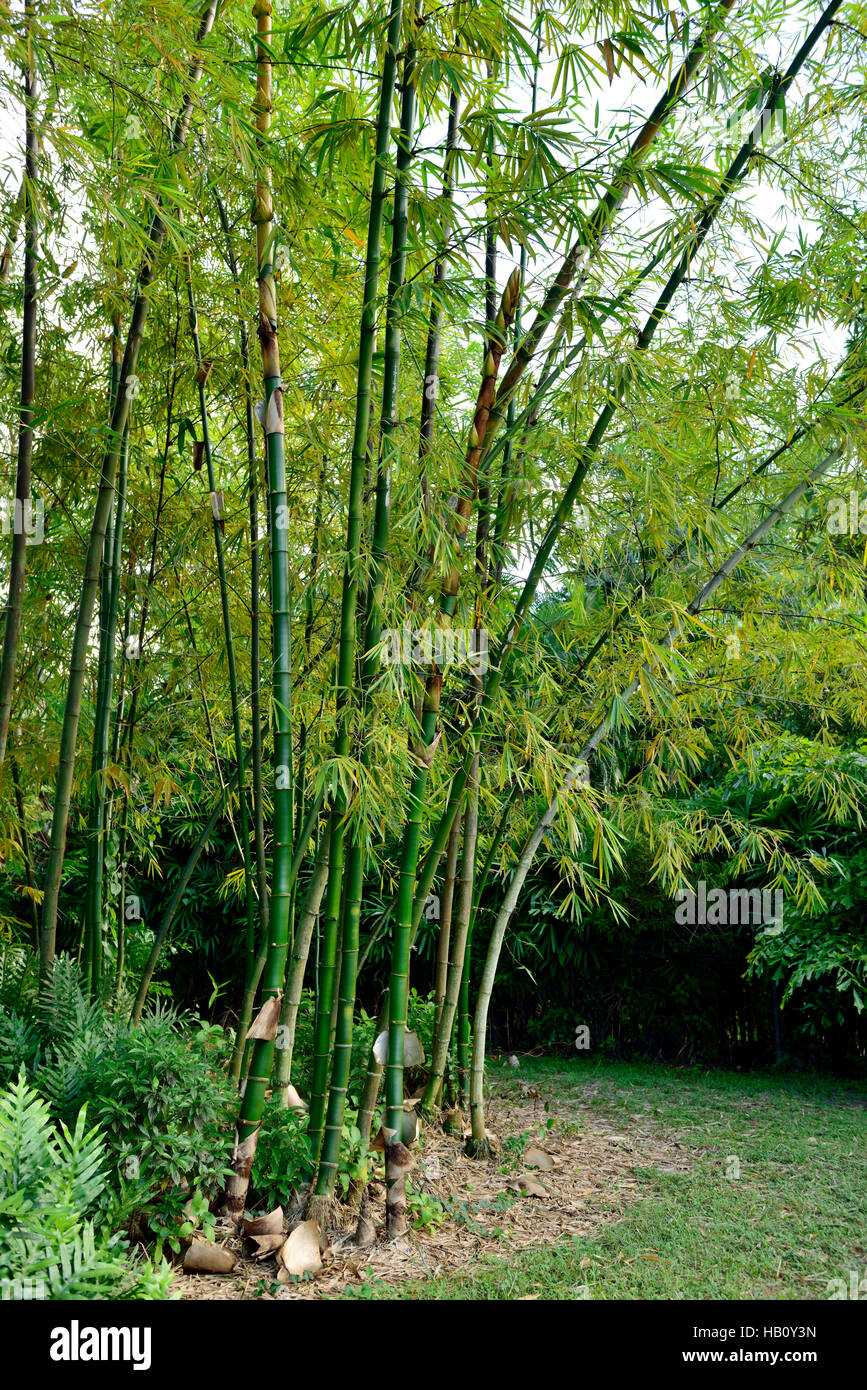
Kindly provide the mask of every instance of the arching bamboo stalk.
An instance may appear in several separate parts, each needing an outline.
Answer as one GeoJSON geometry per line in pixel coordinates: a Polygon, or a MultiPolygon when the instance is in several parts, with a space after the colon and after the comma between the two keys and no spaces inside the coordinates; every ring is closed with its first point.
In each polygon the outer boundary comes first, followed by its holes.
{"type": "MultiPolygon", "coordinates": [[[[473,1028],[473,1056],[470,1082],[471,1136],[467,1143],[467,1152],[471,1157],[484,1158],[490,1156],[491,1149],[485,1126],[484,1101],[484,1066],[488,1012],[503,942],[523,886],[538,849],[555,819],[560,805],[581,777],[590,758],[606,737],[613,717],[609,711],[590,734],[564,778],[559,789],[535,827],[522,850],[493,928],[478,993],[473,1028]]],[[[684,611],[694,617],[717,590],[742,562],[843,454],[842,446],[834,449],[771,509],[762,521],[729,556],[694,597],[684,611]]],[[[653,673],[652,663],[644,662],[636,675],[616,698],[620,709],[629,703],[640,688],[642,675],[653,673]]],[[[679,621],[669,628],[660,645],[671,649],[684,631],[684,623],[679,621]]]]}

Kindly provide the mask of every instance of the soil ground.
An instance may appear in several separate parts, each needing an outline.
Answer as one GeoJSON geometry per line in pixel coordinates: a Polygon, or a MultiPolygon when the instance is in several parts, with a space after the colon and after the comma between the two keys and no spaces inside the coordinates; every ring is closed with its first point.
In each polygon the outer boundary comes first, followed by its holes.
{"type": "Polygon", "coordinates": [[[384,1185],[375,1176],[370,1190],[377,1240],[362,1252],[353,1245],[350,1214],[339,1208],[334,1229],[326,1234],[320,1272],[286,1286],[277,1284],[274,1258],[254,1261],[239,1238],[228,1242],[239,1260],[229,1276],[177,1274],[172,1291],[185,1299],[474,1298],[539,1298],[828,1297],[829,1279],[867,1272],[867,1164],[864,1089],[856,1084],[786,1076],[761,1076],[613,1063],[524,1058],[515,1070],[504,1059],[492,1062],[487,1119],[498,1146],[492,1160],[468,1159],[461,1142],[427,1126],[410,1180],[412,1232],[397,1250],[383,1243],[384,1185]]]}

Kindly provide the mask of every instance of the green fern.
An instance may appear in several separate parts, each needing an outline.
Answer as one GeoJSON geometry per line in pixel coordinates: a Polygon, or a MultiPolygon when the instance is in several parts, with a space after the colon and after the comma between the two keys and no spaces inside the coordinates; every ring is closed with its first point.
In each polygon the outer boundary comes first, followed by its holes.
{"type": "Polygon", "coordinates": [[[147,1299],[167,1297],[171,1276],[169,1265],[133,1264],[122,1241],[97,1214],[106,1191],[105,1141],[98,1128],[88,1128],[84,1107],[72,1128],[53,1124],[47,1102],[29,1086],[23,1073],[0,1097],[0,1287],[5,1298],[88,1299],[147,1299]]]}

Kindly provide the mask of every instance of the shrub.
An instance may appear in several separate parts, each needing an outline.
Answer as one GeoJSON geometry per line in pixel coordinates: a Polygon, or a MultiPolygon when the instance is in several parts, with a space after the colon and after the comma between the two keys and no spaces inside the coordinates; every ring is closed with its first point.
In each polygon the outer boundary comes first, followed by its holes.
{"type": "Polygon", "coordinates": [[[111,1208],[113,1221],[121,1214],[115,1203],[106,1203],[105,1138],[97,1127],[87,1128],[86,1109],[82,1106],[73,1129],[52,1122],[47,1104],[22,1077],[0,1095],[0,1283],[5,1298],[148,1300],[167,1298],[172,1271],[166,1262],[134,1261],[121,1237],[113,1233],[107,1211],[111,1208]]]}
{"type": "Polygon", "coordinates": [[[113,1191],[126,1191],[126,1179],[136,1184],[140,1198],[180,1187],[214,1194],[228,1171],[230,1137],[228,1121],[235,1101],[235,1091],[223,1072],[227,1043],[222,1030],[208,1025],[184,1026],[178,1013],[160,1004],[137,1028],[88,1000],[74,966],[61,957],[54,972],[51,991],[40,1000],[38,1021],[15,1013],[0,1015],[0,1085],[7,1084],[23,1065],[30,1085],[49,1104],[51,1116],[68,1125],[74,1124],[83,1107],[104,1133],[106,1162],[112,1174],[113,1191]]]}

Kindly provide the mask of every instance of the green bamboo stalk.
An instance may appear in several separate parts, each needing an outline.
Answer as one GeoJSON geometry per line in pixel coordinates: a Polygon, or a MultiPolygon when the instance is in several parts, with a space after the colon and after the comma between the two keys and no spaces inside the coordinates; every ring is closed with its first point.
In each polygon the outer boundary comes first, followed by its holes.
{"type": "MultiPolygon", "coordinates": [[[[408,43],[404,63],[394,197],[384,345],[384,369],[371,573],[366,600],[360,698],[363,706],[377,672],[386,561],[389,546],[391,478],[399,449],[395,438],[401,347],[401,322],[399,298],[405,278],[407,252],[409,175],[415,117],[415,49],[408,43]]],[[[353,830],[344,885],[342,954],[338,995],[339,999],[329,1094],[315,1192],[320,1204],[333,1198],[351,1060],[365,854],[363,829],[357,825],[353,830]]],[[[370,742],[365,739],[361,752],[362,767],[370,767],[370,742]]]]}
{"type": "MultiPolygon", "coordinates": [[[[452,210],[455,192],[460,101],[458,88],[451,87],[448,124],[444,150],[444,164],[442,189],[443,217],[442,239],[436,255],[432,283],[420,419],[419,450],[421,500],[426,514],[430,515],[431,506],[427,459],[433,447],[436,417],[436,403],[439,392],[439,368],[442,334],[442,288],[446,282],[452,246],[452,210]]],[[[428,545],[426,557],[421,546],[407,586],[411,594],[420,589],[425,574],[430,567],[434,553],[434,545],[428,545]]]]}
{"type": "MultiPolygon", "coordinates": [[[[495,340],[499,337],[497,321],[497,225],[492,198],[492,191],[495,157],[495,140],[493,124],[489,123],[486,135],[486,164],[487,170],[486,189],[485,262],[484,267],[485,289],[485,334],[483,352],[483,369],[495,340]]],[[[477,570],[484,579],[485,557],[491,522],[490,503],[490,463],[483,453],[477,474],[476,559],[477,570]]],[[[489,93],[488,99],[491,100],[494,69],[492,60],[488,59],[486,65],[489,93]]],[[[525,260],[521,267],[519,285],[523,285],[525,260]]],[[[520,290],[513,315],[517,315],[520,299],[520,290]]]]}
{"type": "MultiPolygon", "coordinates": [[[[515,416],[515,398],[513,394],[507,409],[506,439],[500,473],[499,490],[495,512],[490,563],[491,576],[494,586],[498,587],[502,579],[503,556],[503,544],[507,520],[509,480],[511,475],[515,416]]],[[[541,15],[538,22],[538,30],[531,88],[531,118],[535,115],[537,107],[538,78],[541,48],[541,15]]],[[[516,307],[513,336],[513,345],[516,350],[521,340],[521,299],[516,307]]],[[[522,285],[525,281],[527,260],[527,245],[522,241],[519,260],[522,285]]],[[[492,461],[489,456],[488,463],[489,468],[492,461]]]]}
{"type": "Polygon", "coordinates": [[[513,785],[506,800],[500,820],[474,888],[473,901],[465,946],[457,1016],[457,1061],[458,1099],[461,1107],[469,1108],[469,1085],[471,1042],[470,990],[472,955],[471,949],[481,900],[494,860],[504,837],[511,808],[520,788],[517,780],[513,785]]]}
{"type": "MultiPolygon", "coordinates": [[[[188,259],[186,264],[190,329],[197,370],[197,389],[202,437],[209,491],[212,501],[212,526],[215,546],[228,673],[231,711],[236,754],[236,783],[239,808],[241,846],[244,871],[246,930],[246,967],[248,979],[254,967],[256,952],[256,937],[252,858],[250,843],[250,830],[246,788],[246,771],[241,733],[240,701],[221,520],[216,513],[216,485],[206,392],[207,370],[203,363],[194,295],[191,263],[188,259]]],[[[240,1051],[237,1039],[229,1074],[237,1081],[240,1071],[240,1051]]],[[[242,1023],[245,1038],[249,1021],[242,1018],[238,1033],[240,1037],[242,1023]]],[[[253,742],[256,746],[256,722],[254,718],[253,742]]],[[[253,485],[255,489],[256,471],[254,454],[253,485]]]]}
{"type": "Polygon", "coordinates": [[[265,848],[262,744],[261,659],[259,501],[259,460],[257,456],[249,341],[242,300],[240,279],[230,226],[224,204],[216,188],[212,188],[226,247],[226,256],[232,280],[238,319],[238,340],[242,366],[250,526],[250,698],[252,733],[251,746],[251,769],[254,837],[260,930],[259,947],[251,952],[248,946],[244,986],[235,1043],[228,1073],[235,1081],[240,1077],[245,1044],[262,967],[259,963],[268,937],[269,917],[269,896],[265,848]]]}
{"type": "Polygon", "coordinates": [[[30,841],[27,825],[25,804],[18,763],[13,753],[10,757],[10,767],[25,873],[25,879],[29,894],[34,930],[34,944],[38,946],[39,926],[39,914],[35,894],[36,886],[30,841]]]}
{"type": "Polygon", "coordinates": [[[25,23],[28,47],[27,66],[23,80],[25,119],[25,173],[23,182],[25,231],[24,296],[21,338],[22,351],[15,503],[16,513],[13,533],[9,588],[5,611],[2,656],[0,660],[0,769],[5,759],[18,653],[26,566],[27,536],[23,516],[25,505],[32,506],[30,495],[34,418],[39,245],[36,193],[37,164],[39,151],[36,108],[38,96],[38,76],[32,36],[34,0],[26,0],[25,23]]]}
{"type": "MultiPolygon", "coordinates": [[[[76,748],[89,641],[99,583],[100,568],[124,432],[129,415],[132,390],[148,310],[149,290],[154,278],[158,255],[166,235],[166,225],[162,216],[162,200],[158,194],[138,275],[134,303],[121,368],[121,380],[101,469],[99,488],[92,522],[72,646],[59,754],[59,762],[41,921],[40,967],[43,978],[48,977],[55,955],[58,904],[66,842],[76,748]]],[[[171,147],[175,153],[184,147],[193,110],[192,90],[186,93],[172,132],[171,147]]],[[[220,0],[210,0],[198,28],[196,43],[200,47],[212,28],[220,0]]],[[[203,69],[203,56],[196,55],[187,70],[190,89],[199,79],[203,69]]]]}
{"type": "MultiPolygon", "coordinates": [[[[124,717],[124,676],[127,666],[126,656],[132,625],[132,602],[128,596],[124,625],[124,657],[122,657],[117,708],[115,712],[112,739],[112,761],[118,761],[122,744],[126,738],[125,754],[127,767],[131,767],[136,724],[136,710],[141,681],[133,681],[128,710],[124,717]]],[[[177,374],[173,373],[171,387],[167,394],[165,443],[161,460],[157,508],[150,557],[148,578],[143,600],[138,633],[138,649],[140,653],[146,629],[149,602],[155,580],[157,552],[161,516],[163,508],[177,374]]],[[[118,917],[118,930],[115,993],[117,1002],[121,1000],[125,966],[126,900],[129,797],[125,792],[118,854],[121,877],[120,911],[118,917]]],[[[129,596],[134,555],[130,554],[127,582],[127,592],[129,596]]]]}
{"type": "MultiPolygon", "coordinates": [[[[444,226],[442,242],[436,257],[433,277],[424,373],[424,388],[421,408],[419,456],[423,464],[433,445],[439,378],[439,363],[441,348],[442,291],[448,273],[448,262],[451,246],[451,212],[455,188],[456,150],[459,127],[459,91],[453,87],[450,94],[449,113],[444,155],[444,170],[442,192],[444,226]]],[[[423,491],[427,491],[423,480],[423,491]]]]}
{"type": "MultiPolygon", "coordinates": [[[[313,933],[318,917],[328,875],[329,859],[328,827],[317,849],[314,870],[302,911],[298,929],[293,937],[292,952],[281,1009],[278,1032],[281,1038],[290,1039],[289,1046],[276,1046],[273,1079],[274,1092],[286,1103],[287,1089],[290,1080],[297,1012],[313,933]]],[[[295,886],[303,857],[319,816],[323,798],[321,791],[315,798],[304,824],[296,836],[296,849],[291,872],[291,883],[295,886]]]]}
{"type": "MultiPolygon", "coordinates": [[[[144,591],[137,635],[137,652],[141,655],[146,633],[150,601],[155,582],[161,519],[166,499],[166,481],[174,421],[174,402],[179,380],[179,372],[175,367],[172,372],[166,399],[166,417],[164,443],[161,457],[157,504],[150,554],[147,583],[144,591]]],[[[144,679],[140,676],[132,682],[128,707],[126,713],[120,705],[116,715],[116,727],[114,742],[119,754],[124,745],[127,765],[131,767],[137,720],[138,702],[144,679]]],[[[177,323],[173,351],[176,357],[178,350],[177,323]]]]}
{"type": "MultiPolygon", "coordinates": [[[[88,819],[88,867],[84,930],[84,973],[92,998],[99,999],[102,986],[103,885],[107,811],[106,804],[105,773],[108,761],[115,645],[120,587],[120,573],[128,475],[129,431],[126,425],[119,464],[115,518],[107,527],[101,573],[98,670],[91,766],[88,819]]],[[[109,399],[109,420],[113,415],[120,379],[121,359],[119,314],[115,314],[113,323],[109,399]]]]}
{"type": "MultiPolygon", "coordinates": [[[[311,543],[311,560],[305,595],[304,643],[305,663],[309,665],[311,658],[315,608],[315,589],[320,560],[322,523],[327,456],[323,456],[317,488],[311,543]]],[[[298,747],[298,771],[296,781],[296,827],[299,834],[305,811],[307,774],[306,767],[308,731],[306,718],[302,717],[299,724],[298,747]]]]}
{"type": "Polygon", "coordinates": [[[453,932],[445,996],[441,1015],[436,1027],[426,1086],[422,1101],[421,1109],[430,1115],[439,1101],[459,1000],[473,899],[475,859],[479,814],[479,756],[476,754],[467,794],[459,895],[455,928],[453,932]]]}
{"type": "MultiPolygon", "coordinates": [[[[392,104],[403,9],[402,0],[392,0],[384,46],[370,202],[358,360],[356,404],[349,488],[347,529],[336,678],[337,729],[334,756],[346,759],[351,748],[357,637],[356,633],[364,498],[364,481],[368,449],[373,356],[376,325],[376,304],[380,265],[392,104]]],[[[345,862],[346,806],[343,792],[336,793],[330,817],[330,864],[322,938],[315,1027],[314,1064],[309,1129],[313,1152],[317,1154],[324,1121],[330,1053],[330,1025],[334,994],[338,929],[345,862]]]]}
{"type": "Polygon", "coordinates": [[[470,1008],[471,947],[475,918],[474,914],[470,919],[466,939],[458,1005],[457,1028],[457,1048],[458,1098],[461,1106],[467,1108],[469,1104],[470,1047],[471,1043],[470,1008]]]}
{"type": "Polygon", "coordinates": [[[451,829],[446,855],[443,889],[440,905],[440,921],[438,935],[434,993],[435,1001],[435,1027],[438,1027],[445,997],[450,954],[451,922],[460,846],[460,831],[461,815],[457,815],[451,829]]]}
{"type": "MultiPolygon", "coordinates": [[[[388,1056],[385,1072],[386,1081],[387,1127],[395,1137],[403,1132],[403,1048],[407,1017],[409,964],[411,948],[414,892],[427,784],[435,749],[435,735],[441,697],[442,675],[434,663],[426,681],[408,805],[400,862],[389,985],[388,1056]]],[[[454,506],[454,529],[459,540],[466,532],[488,416],[494,399],[495,382],[506,334],[511,323],[519,289],[518,272],[513,272],[503,295],[496,323],[497,335],[491,339],[485,363],[465,460],[465,490],[454,506]]],[[[390,1239],[398,1238],[406,1227],[405,1183],[408,1155],[398,1138],[392,1145],[394,1177],[389,1183],[387,1151],[387,1231],[390,1239]]],[[[454,563],[444,584],[439,610],[450,619],[455,610],[459,575],[454,563]]]]}
{"type": "MultiPolygon", "coordinates": [[[[272,105],[272,0],[254,0],[253,13],[257,22],[257,85],[254,106],[260,155],[256,186],[254,218],[257,239],[258,333],[261,348],[264,386],[264,426],[268,482],[272,624],[274,803],[273,850],[268,950],[262,977],[262,1003],[281,999],[289,944],[292,893],[293,771],[292,737],[291,604],[286,496],[286,469],[282,383],[277,324],[271,172],[266,160],[272,105]]],[[[226,1188],[222,1211],[231,1218],[238,1218],[243,1211],[274,1056],[277,1018],[272,1031],[255,1041],[237,1124],[232,1178],[226,1188]]]]}
{"type": "Polygon", "coordinates": [[[288,1091],[290,1080],[298,1013],[313,934],[327,880],[329,860],[327,839],[323,837],[293,943],[280,1017],[277,1044],[277,1061],[274,1074],[274,1095],[285,1108],[289,1103],[288,1091]]]}

